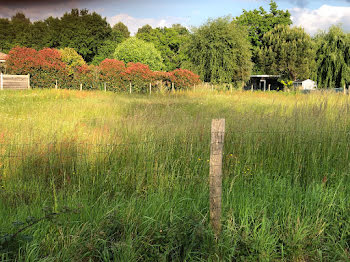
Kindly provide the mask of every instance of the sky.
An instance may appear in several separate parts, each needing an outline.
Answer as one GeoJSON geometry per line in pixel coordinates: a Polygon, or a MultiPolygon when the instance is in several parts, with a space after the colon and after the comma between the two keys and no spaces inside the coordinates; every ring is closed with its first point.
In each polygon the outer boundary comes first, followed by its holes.
{"type": "MultiPolygon", "coordinates": [[[[262,6],[268,11],[270,0],[170,0],[57,0],[0,0],[0,17],[10,17],[19,11],[24,12],[32,21],[44,19],[50,16],[62,16],[65,12],[69,12],[73,8],[86,8],[91,11],[95,11],[105,17],[112,26],[116,23],[120,21],[127,25],[131,33],[134,34],[138,28],[149,23],[152,27],[159,27],[170,26],[175,23],[179,23],[189,28],[192,26],[199,26],[210,18],[214,18],[227,15],[238,16],[241,14],[243,9],[248,10],[256,9],[262,6]]],[[[307,32],[313,35],[320,30],[327,30],[332,24],[341,24],[344,29],[350,33],[350,0],[276,0],[280,9],[289,10],[292,16],[293,26],[303,26],[307,32]]]]}

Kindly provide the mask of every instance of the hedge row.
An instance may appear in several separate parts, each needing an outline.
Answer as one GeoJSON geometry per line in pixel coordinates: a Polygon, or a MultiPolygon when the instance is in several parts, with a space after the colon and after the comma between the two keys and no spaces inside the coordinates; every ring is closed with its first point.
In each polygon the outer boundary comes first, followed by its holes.
{"type": "Polygon", "coordinates": [[[106,59],[97,66],[87,65],[76,66],[72,68],[62,61],[61,53],[57,50],[48,48],[38,51],[30,48],[20,47],[15,47],[9,53],[6,63],[8,73],[13,74],[31,74],[31,86],[35,88],[54,88],[57,79],[58,85],[62,88],[78,89],[82,83],[84,89],[97,89],[105,82],[109,90],[124,91],[129,90],[130,82],[134,91],[143,92],[149,89],[149,84],[160,86],[170,89],[173,83],[175,89],[186,89],[200,82],[199,76],[188,70],[182,69],[177,69],[171,72],[152,72],[148,66],[140,63],[128,63],[126,66],[123,61],[119,61],[114,59],[106,59]]]}

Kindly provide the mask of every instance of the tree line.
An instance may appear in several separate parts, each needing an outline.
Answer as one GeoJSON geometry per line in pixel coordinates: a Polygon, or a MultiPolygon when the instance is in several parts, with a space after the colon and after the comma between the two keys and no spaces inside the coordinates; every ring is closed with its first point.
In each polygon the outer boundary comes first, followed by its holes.
{"type": "Polygon", "coordinates": [[[127,26],[120,22],[112,27],[103,17],[95,12],[91,13],[87,10],[74,9],[59,18],[50,17],[42,21],[31,22],[23,13],[18,13],[10,19],[0,18],[0,51],[7,53],[15,46],[30,47],[37,50],[47,48],[63,49],[67,47],[75,49],[80,56],[89,64],[97,65],[107,58],[120,60],[126,63],[133,62],[140,62],[147,65],[154,71],[171,71],[178,68],[182,68],[191,70],[199,75],[203,81],[215,83],[232,83],[239,87],[249,80],[250,74],[268,74],[281,75],[281,80],[303,80],[309,78],[317,81],[319,87],[341,87],[350,83],[350,34],[346,33],[338,26],[331,27],[328,32],[321,32],[312,37],[302,27],[292,27],[291,15],[288,11],[280,10],[275,2],[271,0],[269,10],[261,8],[249,11],[245,10],[237,17],[222,17],[215,19],[210,19],[199,27],[189,30],[185,27],[177,24],[170,27],[152,28],[149,24],[139,28],[135,36],[131,37],[127,26]]]}

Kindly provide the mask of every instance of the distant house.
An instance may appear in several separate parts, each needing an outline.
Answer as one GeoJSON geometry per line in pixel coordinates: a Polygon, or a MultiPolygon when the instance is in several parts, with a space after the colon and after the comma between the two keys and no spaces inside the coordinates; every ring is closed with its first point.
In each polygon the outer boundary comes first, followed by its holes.
{"type": "Polygon", "coordinates": [[[5,70],[5,63],[7,59],[8,55],[0,52],[0,72],[3,72],[4,74],[5,70]]]}
{"type": "Polygon", "coordinates": [[[278,80],[280,77],[280,75],[251,75],[250,78],[245,87],[246,90],[260,90],[264,91],[273,90],[283,90],[283,86],[278,80]]]}
{"type": "Polygon", "coordinates": [[[293,82],[293,85],[295,89],[304,90],[315,90],[317,87],[317,85],[315,81],[308,79],[307,80],[301,81],[300,80],[296,81],[293,82]]]}

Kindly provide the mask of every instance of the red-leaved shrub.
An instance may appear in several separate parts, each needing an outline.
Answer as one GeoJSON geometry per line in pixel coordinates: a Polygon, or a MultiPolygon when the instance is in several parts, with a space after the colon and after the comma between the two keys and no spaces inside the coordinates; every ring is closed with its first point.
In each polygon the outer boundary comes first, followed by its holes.
{"type": "Polygon", "coordinates": [[[149,83],[154,79],[154,75],[152,71],[150,69],[148,65],[146,65],[139,63],[133,63],[131,62],[127,64],[127,67],[123,74],[123,78],[127,81],[131,82],[134,90],[140,92],[144,92],[148,90],[149,83]]]}
{"type": "Polygon", "coordinates": [[[71,79],[69,79],[67,72],[67,68],[65,64],[61,60],[60,54],[57,50],[48,48],[38,51],[30,48],[20,47],[14,47],[9,53],[8,58],[6,62],[8,72],[12,74],[31,74],[31,86],[37,88],[50,88],[54,87],[56,80],[57,80],[61,87],[68,87],[71,79]]]}
{"type": "Polygon", "coordinates": [[[106,84],[109,89],[112,88],[119,91],[124,90],[126,85],[124,80],[123,78],[123,74],[126,68],[124,62],[113,59],[105,59],[100,63],[99,67],[100,73],[100,77],[101,81],[106,83],[106,84]]]}
{"type": "Polygon", "coordinates": [[[83,87],[85,89],[97,89],[99,86],[99,67],[97,66],[83,64],[85,65],[75,67],[74,74],[74,81],[76,86],[80,86],[81,83],[83,87]]]}
{"type": "Polygon", "coordinates": [[[182,89],[186,89],[190,88],[194,85],[199,83],[200,82],[199,75],[196,74],[189,70],[183,69],[175,69],[174,71],[170,72],[170,81],[174,83],[175,89],[179,90],[182,89]]]}

